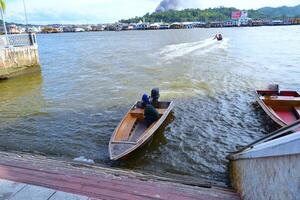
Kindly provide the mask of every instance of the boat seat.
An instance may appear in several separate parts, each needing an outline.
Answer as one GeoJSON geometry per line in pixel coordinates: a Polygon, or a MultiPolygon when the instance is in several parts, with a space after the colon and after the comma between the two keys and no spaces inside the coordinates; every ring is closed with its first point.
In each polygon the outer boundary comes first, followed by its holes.
{"type": "Polygon", "coordinates": [[[300,106],[300,97],[283,96],[264,96],[259,98],[264,101],[267,105],[273,105],[290,106],[300,106]]]}
{"type": "MultiPolygon", "coordinates": [[[[130,112],[133,116],[140,115],[144,115],[144,109],[138,108],[136,108],[130,111],[130,112]]],[[[160,113],[158,114],[163,115],[165,113],[166,109],[155,109],[160,113]]]]}
{"type": "Polygon", "coordinates": [[[136,145],[137,143],[138,142],[126,141],[113,141],[110,143],[115,144],[127,144],[136,145]]]}
{"type": "Polygon", "coordinates": [[[274,100],[289,101],[300,101],[300,97],[286,96],[261,96],[260,98],[263,100],[274,100]]]}

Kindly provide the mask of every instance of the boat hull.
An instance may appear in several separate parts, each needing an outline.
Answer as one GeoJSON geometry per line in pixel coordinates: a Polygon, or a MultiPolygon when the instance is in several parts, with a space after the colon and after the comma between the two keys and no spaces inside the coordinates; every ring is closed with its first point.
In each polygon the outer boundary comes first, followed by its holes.
{"type": "Polygon", "coordinates": [[[300,96],[297,91],[277,90],[257,90],[255,94],[256,96],[257,101],[262,108],[273,121],[282,127],[290,124],[300,119],[300,96]]]}

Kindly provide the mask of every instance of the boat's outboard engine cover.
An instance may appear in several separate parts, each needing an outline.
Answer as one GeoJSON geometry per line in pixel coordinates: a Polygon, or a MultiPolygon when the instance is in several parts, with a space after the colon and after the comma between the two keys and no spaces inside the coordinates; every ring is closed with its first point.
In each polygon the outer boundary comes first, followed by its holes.
{"type": "Polygon", "coordinates": [[[158,100],[160,96],[159,92],[159,88],[153,88],[151,92],[151,96],[152,100],[154,100],[158,101],[158,100]]]}

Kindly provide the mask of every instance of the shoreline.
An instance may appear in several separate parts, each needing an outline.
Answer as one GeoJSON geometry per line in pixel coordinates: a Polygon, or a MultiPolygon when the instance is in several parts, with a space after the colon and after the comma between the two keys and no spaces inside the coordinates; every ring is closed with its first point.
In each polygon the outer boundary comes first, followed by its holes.
{"type": "Polygon", "coordinates": [[[40,32],[36,34],[48,34],[67,33],[76,33],[95,32],[115,32],[140,31],[157,31],[176,30],[182,30],[201,29],[218,29],[239,28],[243,28],[250,27],[248,28],[263,27],[270,27],[289,26],[300,26],[300,24],[279,24],[277,25],[256,25],[238,26],[226,26],[208,27],[202,27],[184,28],[173,28],[155,29],[151,29],[149,28],[145,29],[141,29],[123,30],[111,30],[93,31],[71,31],[53,32],[40,32]]]}

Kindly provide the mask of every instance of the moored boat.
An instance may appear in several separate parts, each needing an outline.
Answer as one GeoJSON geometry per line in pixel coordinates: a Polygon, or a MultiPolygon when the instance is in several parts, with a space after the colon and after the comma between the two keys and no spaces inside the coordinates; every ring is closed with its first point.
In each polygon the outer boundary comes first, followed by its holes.
{"type": "Polygon", "coordinates": [[[111,160],[116,160],[121,159],[127,156],[136,150],[148,141],[149,141],[155,132],[164,122],[174,106],[174,104],[172,101],[168,102],[160,101],[157,107],[157,111],[159,112],[160,116],[158,120],[150,125],[150,126],[145,122],[144,117],[144,109],[138,106],[142,102],[136,102],[130,109],[116,129],[110,140],[109,145],[109,154],[111,160]]]}
{"type": "Polygon", "coordinates": [[[290,124],[300,119],[300,95],[299,91],[292,89],[285,89],[280,86],[277,85],[277,86],[271,89],[265,90],[257,90],[256,93],[256,97],[258,102],[265,112],[270,116],[272,120],[281,126],[285,126],[290,124]]]}

